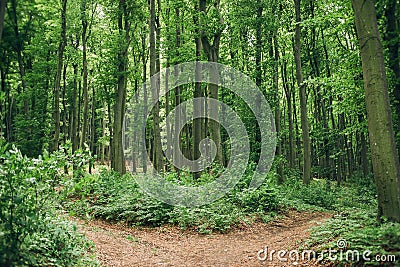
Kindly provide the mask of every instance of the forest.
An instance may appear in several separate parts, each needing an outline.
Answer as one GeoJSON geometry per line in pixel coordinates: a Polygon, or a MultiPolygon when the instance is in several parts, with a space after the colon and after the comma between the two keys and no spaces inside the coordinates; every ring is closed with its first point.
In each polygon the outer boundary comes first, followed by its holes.
{"type": "Polygon", "coordinates": [[[279,0],[117,0],[0,0],[0,266],[262,266],[270,264],[278,266],[400,266],[400,0],[279,0]]]}

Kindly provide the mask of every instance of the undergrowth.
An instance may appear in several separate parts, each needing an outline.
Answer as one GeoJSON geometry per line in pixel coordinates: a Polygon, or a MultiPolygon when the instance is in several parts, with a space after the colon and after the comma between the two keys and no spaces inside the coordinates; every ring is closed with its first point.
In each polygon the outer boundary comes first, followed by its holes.
{"type": "Polygon", "coordinates": [[[349,209],[341,212],[323,224],[313,228],[311,237],[306,246],[320,252],[322,251],[337,250],[336,257],[329,258],[325,255],[324,261],[333,263],[337,266],[400,266],[400,224],[396,223],[386,222],[382,223],[377,221],[377,214],[371,210],[359,210],[349,209]]]}
{"type": "MultiPolygon", "coordinates": [[[[279,211],[279,204],[276,190],[266,183],[256,190],[243,190],[238,186],[222,198],[210,204],[195,208],[177,207],[166,204],[153,198],[142,191],[137,184],[134,178],[130,175],[121,176],[113,172],[103,171],[97,175],[89,175],[75,182],[71,180],[65,182],[65,189],[62,193],[65,199],[64,204],[70,211],[71,215],[100,218],[112,221],[124,221],[133,225],[158,226],[167,223],[177,225],[184,229],[191,229],[203,233],[209,233],[213,231],[225,232],[233,226],[237,224],[249,222],[256,219],[269,220],[271,216],[279,211]]],[[[194,183],[188,177],[186,183],[194,183]]]]}
{"type": "Polygon", "coordinates": [[[83,237],[77,230],[75,225],[66,219],[57,211],[59,207],[56,200],[57,196],[56,191],[62,176],[60,171],[66,164],[66,155],[61,152],[47,153],[36,159],[31,159],[23,156],[19,150],[14,147],[10,149],[0,138],[0,158],[1,162],[0,169],[0,266],[10,267],[17,266],[98,266],[98,262],[94,258],[92,252],[92,244],[83,237]]]}

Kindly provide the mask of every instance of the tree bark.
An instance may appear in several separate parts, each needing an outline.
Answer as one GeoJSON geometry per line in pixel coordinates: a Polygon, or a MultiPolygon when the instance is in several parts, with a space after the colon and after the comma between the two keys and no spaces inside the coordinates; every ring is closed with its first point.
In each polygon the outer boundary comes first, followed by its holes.
{"type": "MultiPolygon", "coordinates": [[[[394,77],[394,87],[393,91],[394,99],[394,105],[397,116],[396,132],[400,132],[400,69],[399,50],[400,46],[399,31],[398,25],[396,19],[396,13],[398,6],[398,1],[394,0],[389,0],[385,10],[385,16],[387,20],[386,29],[386,40],[388,51],[389,60],[388,61],[389,68],[393,71],[394,77]]],[[[400,142],[398,141],[397,146],[398,153],[400,153],[400,142]]]]}
{"type": "MultiPolygon", "coordinates": [[[[13,23],[13,28],[15,36],[15,42],[16,40],[15,47],[16,51],[19,70],[23,92],[24,111],[26,116],[27,116],[29,111],[28,106],[27,96],[25,95],[27,86],[26,87],[25,66],[23,55],[24,44],[22,38],[20,34],[20,31],[18,23],[17,10],[17,4],[16,0],[12,0],[11,3],[11,11],[13,23]]],[[[60,72],[60,79],[58,80],[61,80],[61,69],[60,72]]]]}
{"type": "MultiPolygon", "coordinates": [[[[218,63],[219,53],[220,41],[222,33],[221,29],[216,30],[213,35],[212,42],[209,39],[209,38],[204,31],[204,29],[201,29],[201,39],[204,51],[207,56],[209,62],[218,63]]],[[[210,132],[211,137],[214,142],[216,146],[217,151],[216,156],[216,162],[222,165],[224,164],[223,154],[222,150],[221,139],[220,126],[218,122],[214,120],[208,120],[210,132]]],[[[218,106],[215,105],[214,102],[210,102],[208,106],[210,117],[217,118],[219,113],[218,106]]],[[[218,89],[219,89],[217,84],[209,84],[209,97],[218,100],[218,89]]],[[[210,79],[214,81],[218,81],[219,77],[218,70],[210,70],[210,79]]],[[[200,0],[200,11],[207,15],[207,5],[206,0],[200,0]]],[[[214,2],[214,7],[219,13],[219,0],[214,2]]],[[[223,22],[222,17],[220,17],[220,24],[224,23],[223,22]]]]}
{"type": "Polygon", "coordinates": [[[130,25],[127,8],[125,0],[120,0],[119,3],[118,22],[118,26],[120,37],[125,39],[124,45],[121,45],[118,55],[118,83],[116,87],[115,97],[113,131],[112,146],[111,167],[116,171],[122,174],[126,173],[126,169],[124,153],[123,134],[123,127],[126,103],[126,86],[127,82],[128,50],[130,39],[129,30],[130,32],[130,25]]]}
{"type": "Polygon", "coordinates": [[[7,4],[7,0],[0,0],[0,44],[1,44],[3,28],[4,26],[4,20],[6,9],[7,4]]]}
{"type": "Polygon", "coordinates": [[[54,100],[53,113],[55,125],[53,142],[52,151],[58,150],[60,133],[60,104],[59,100],[60,94],[60,89],[61,77],[63,66],[63,61],[64,51],[66,44],[66,16],[67,0],[62,0],[61,23],[61,39],[59,44],[58,53],[58,61],[56,77],[54,89],[54,100]]]}
{"type": "Polygon", "coordinates": [[[308,113],[307,109],[306,88],[303,82],[303,78],[301,58],[301,30],[300,25],[301,21],[300,10],[300,0],[295,0],[296,25],[295,32],[295,44],[294,51],[296,67],[296,78],[299,89],[300,106],[301,118],[302,138],[303,144],[303,184],[310,184],[311,174],[311,145],[309,133],[309,124],[307,115],[308,113]]]}
{"type": "MultiPolygon", "coordinates": [[[[179,166],[181,165],[180,157],[180,153],[179,152],[181,148],[180,143],[181,145],[180,138],[180,128],[182,119],[181,116],[181,112],[180,110],[176,110],[175,114],[174,123],[174,138],[175,140],[173,150],[173,160],[175,164],[175,166],[179,166]]],[[[179,106],[181,103],[181,94],[182,86],[177,86],[174,88],[175,102],[175,107],[179,106]]],[[[179,58],[179,49],[181,45],[181,41],[180,37],[181,33],[179,24],[177,24],[176,27],[176,36],[175,40],[177,49],[177,58],[179,58]]],[[[175,64],[174,69],[174,75],[177,77],[179,74],[180,69],[175,64]]],[[[177,7],[175,10],[176,19],[179,21],[180,13],[180,11],[177,7]]],[[[178,172],[178,176],[180,173],[180,169],[176,167],[174,169],[178,172]]]]}
{"type": "MultiPolygon", "coordinates": [[[[193,121],[193,160],[197,160],[201,157],[200,148],[200,141],[206,136],[202,132],[204,129],[204,118],[198,118],[193,121]]],[[[202,48],[201,46],[200,29],[199,18],[197,13],[193,18],[194,19],[196,38],[195,36],[196,54],[196,61],[201,61],[201,52],[202,48]]],[[[194,102],[194,116],[204,116],[204,105],[197,102],[194,102]]],[[[202,88],[201,83],[197,82],[194,89],[194,98],[199,98],[204,96],[202,88]]],[[[201,71],[201,65],[199,62],[196,66],[196,79],[200,79],[201,71]]],[[[200,178],[201,172],[194,172],[193,175],[194,179],[200,178]]],[[[195,10],[198,10],[198,2],[195,5],[195,10]]],[[[197,169],[199,166],[193,166],[197,169]]]]}
{"type": "Polygon", "coordinates": [[[86,0],[82,0],[81,6],[82,40],[82,61],[83,71],[82,69],[83,77],[83,85],[82,90],[83,88],[83,120],[82,131],[80,143],[80,147],[83,149],[87,138],[88,120],[89,107],[88,88],[88,74],[87,51],[87,34],[88,24],[86,12],[86,0]]]}
{"type": "MultiPolygon", "coordinates": [[[[160,84],[160,80],[151,79],[151,83],[152,99],[154,106],[152,110],[154,128],[153,153],[153,162],[154,166],[157,171],[161,171],[163,168],[163,156],[161,143],[160,126],[160,119],[159,114],[160,110],[159,103],[158,99],[159,99],[160,84]]],[[[159,69],[159,54],[158,50],[159,46],[158,42],[156,42],[156,21],[160,22],[159,21],[158,16],[156,18],[156,5],[155,0],[150,0],[150,34],[149,38],[150,46],[150,78],[157,73],[157,69],[159,69]]],[[[157,38],[160,36],[157,34],[157,38]]]]}
{"type": "MultiPolygon", "coordinates": [[[[143,72],[142,76],[143,86],[143,102],[144,102],[143,106],[144,106],[143,120],[144,126],[143,124],[143,129],[145,129],[147,124],[146,120],[148,112],[148,98],[146,82],[147,70],[147,56],[145,50],[146,52],[146,38],[144,34],[142,36],[142,60],[143,72]]],[[[142,145],[142,158],[141,156],[142,163],[143,173],[147,173],[147,160],[146,153],[147,155],[146,144],[146,131],[144,131],[140,134],[144,135],[142,137],[144,141],[142,145]]]]}
{"type": "Polygon", "coordinates": [[[276,32],[273,37],[274,59],[274,73],[273,78],[274,82],[275,98],[276,105],[275,108],[275,122],[276,132],[278,136],[278,141],[275,155],[277,156],[279,161],[277,166],[278,180],[277,179],[278,184],[282,184],[284,181],[283,168],[282,164],[280,160],[280,157],[282,153],[282,144],[280,139],[281,125],[281,111],[280,107],[279,86],[279,70],[278,66],[279,62],[279,49],[277,37],[276,32]]]}
{"type": "Polygon", "coordinates": [[[73,81],[72,104],[71,106],[72,112],[70,120],[70,124],[71,130],[70,129],[71,134],[72,144],[72,153],[73,153],[77,150],[79,145],[78,128],[77,100],[78,92],[78,64],[74,64],[73,67],[73,72],[74,76],[73,81]]]}
{"type": "Polygon", "coordinates": [[[360,48],[362,64],[368,121],[369,136],[373,169],[378,195],[378,215],[380,219],[383,216],[391,221],[400,222],[400,168],[398,154],[395,144],[388,90],[383,54],[383,50],[377,25],[376,12],[373,0],[352,0],[355,17],[355,21],[360,48]]]}

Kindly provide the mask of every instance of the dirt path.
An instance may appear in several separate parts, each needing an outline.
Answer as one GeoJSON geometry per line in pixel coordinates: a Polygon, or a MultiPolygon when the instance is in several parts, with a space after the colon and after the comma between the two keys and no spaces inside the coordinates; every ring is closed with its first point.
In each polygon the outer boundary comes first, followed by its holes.
{"type": "MultiPolygon", "coordinates": [[[[325,213],[315,212],[316,213],[290,211],[283,219],[271,222],[267,224],[257,223],[241,229],[237,229],[225,234],[219,234],[203,235],[187,231],[183,231],[176,227],[169,226],[154,228],[134,228],[115,225],[100,221],[93,221],[87,222],[79,221],[82,230],[88,238],[96,244],[98,257],[104,266],[125,266],[129,267],[164,266],[208,266],[212,267],[251,266],[317,266],[317,262],[289,262],[278,261],[277,253],[273,254],[274,261],[269,261],[269,255],[272,250],[278,251],[283,250],[289,251],[298,248],[309,235],[308,231],[310,227],[326,219],[331,215],[325,213]],[[258,259],[257,253],[268,245],[268,258],[263,262],[258,259]]],[[[262,258],[265,254],[259,254],[262,258]]],[[[289,258],[287,253],[284,257],[289,258]]]]}

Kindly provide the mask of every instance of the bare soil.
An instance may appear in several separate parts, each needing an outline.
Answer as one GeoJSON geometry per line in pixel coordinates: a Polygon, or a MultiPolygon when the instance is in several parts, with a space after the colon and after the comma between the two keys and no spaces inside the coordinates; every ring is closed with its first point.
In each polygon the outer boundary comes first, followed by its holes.
{"type": "MultiPolygon", "coordinates": [[[[113,224],[102,221],[86,221],[78,220],[82,232],[95,243],[98,257],[103,266],[125,266],[129,267],[164,266],[208,266],[212,267],[255,266],[322,266],[314,260],[308,261],[290,261],[288,254],[282,256],[289,261],[279,261],[277,253],[273,254],[273,261],[270,261],[270,252],[282,250],[290,251],[299,248],[309,236],[309,229],[316,224],[325,220],[332,215],[320,212],[305,212],[289,211],[284,217],[266,224],[258,222],[248,226],[239,227],[224,234],[217,234],[204,235],[191,231],[184,231],[174,226],[166,226],[154,228],[130,227],[119,224],[113,224]],[[264,249],[268,246],[268,258],[263,261],[259,260],[257,255],[260,250],[264,249]]],[[[264,253],[259,253],[260,257],[265,257],[264,253]]]]}

